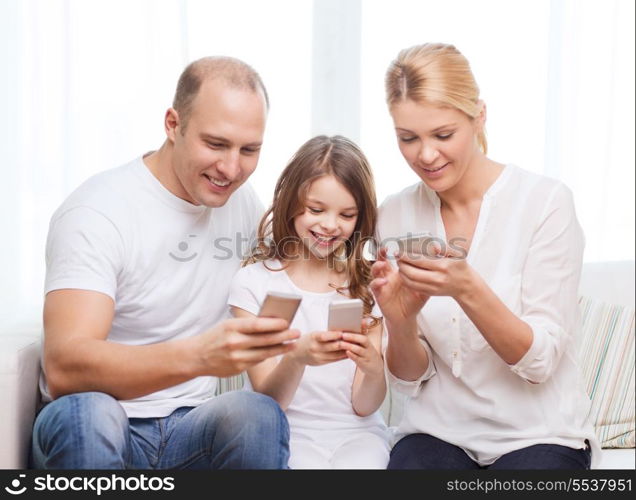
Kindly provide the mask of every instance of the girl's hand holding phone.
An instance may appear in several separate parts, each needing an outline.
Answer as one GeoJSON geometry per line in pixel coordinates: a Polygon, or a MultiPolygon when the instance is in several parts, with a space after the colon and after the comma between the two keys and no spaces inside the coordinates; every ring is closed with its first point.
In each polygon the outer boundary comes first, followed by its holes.
{"type": "Polygon", "coordinates": [[[343,332],[341,345],[345,350],[347,357],[356,363],[357,367],[363,372],[368,375],[383,375],[384,371],[383,358],[371,341],[367,334],[368,327],[363,321],[363,333],[343,332]]]}
{"type": "Polygon", "coordinates": [[[345,359],[347,355],[341,346],[342,332],[334,331],[316,331],[302,336],[296,341],[296,345],[294,350],[287,355],[289,357],[304,365],[317,366],[345,359]]]}

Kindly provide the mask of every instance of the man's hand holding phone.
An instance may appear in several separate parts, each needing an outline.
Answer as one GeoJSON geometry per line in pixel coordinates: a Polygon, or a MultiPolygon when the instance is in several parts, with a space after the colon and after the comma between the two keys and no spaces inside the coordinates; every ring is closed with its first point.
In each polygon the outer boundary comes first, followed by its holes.
{"type": "Polygon", "coordinates": [[[222,377],[237,374],[269,358],[287,353],[293,350],[295,341],[300,337],[300,332],[289,328],[301,300],[300,296],[270,292],[264,301],[258,316],[236,307],[231,307],[235,318],[223,321],[197,338],[196,350],[202,366],[199,375],[214,375],[222,377]]]}
{"type": "Polygon", "coordinates": [[[294,348],[294,341],[299,338],[300,334],[299,330],[288,330],[289,324],[286,320],[278,318],[261,318],[253,317],[240,317],[224,320],[202,334],[187,340],[191,344],[191,352],[195,360],[193,376],[211,375],[221,377],[235,375],[271,357],[286,354],[294,348]]]}

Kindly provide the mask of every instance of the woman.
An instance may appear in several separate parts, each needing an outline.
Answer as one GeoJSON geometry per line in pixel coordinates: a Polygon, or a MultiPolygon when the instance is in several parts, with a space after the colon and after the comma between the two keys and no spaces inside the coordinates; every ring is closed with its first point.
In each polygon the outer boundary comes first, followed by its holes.
{"type": "Polygon", "coordinates": [[[575,214],[571,192],[561,183],[488,158],[485,131],[486,109],[467,61],[452,45],[427,44],[402,50],[386,74],[387,100],[402,155],[422,181],[388,198],[380,208],[378,234],[381,241],[416,233],[431,232],[435,244],[396,256],[396,267],[390,264],[385,248],[373,268],[374,280],[371,284],[386,321],[389,336],[386,357],[389,379],[395,388],[408,395],[404,416],[397,430],[399,440],[392,450],[389,468],[477,469],[588,468],[599,447],[592,428],[586,419],[589,402],[578,374],[575,340],[578,314],[577,295],[584,239],[575,214]]]}

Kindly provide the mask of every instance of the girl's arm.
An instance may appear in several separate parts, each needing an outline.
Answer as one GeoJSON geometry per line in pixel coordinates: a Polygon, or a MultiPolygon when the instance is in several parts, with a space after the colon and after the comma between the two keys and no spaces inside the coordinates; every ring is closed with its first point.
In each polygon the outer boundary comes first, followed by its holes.
{"type": "MultiPolygon", "coordinates": [[[[305,365],[299,362],[290,356],[283,356],[279,362],[275,358],[270,358],[248,369],[247,372],[251,384],[255,391],[269,396],[276,400],[283,410],[286,410],[293,398],[304,373],[305,365]]],[[[236,317],[254,317],[256,316],[242,309],[235,307],[231,307],[232,314],[236,317]]]]}
{"type": "Polygon", "coordinates": [[[347,356],[355,362],[357,366],[352,387],[352,405],[356,414],[360,416],[368,416],[377,410],[381,405],[386,395],[386,381],[384,371],[384,366],[381,351],[383,325],[382,322],[372,328],[365,334],[343,333],[343,345],[347,351],[347,356]]]}
{"type": "MultiPolygon", "coordinates": [[[[320,365],[344,359],[346,355],[341,346],[341,340],[342,336],[340,332],[314,332],[301,336],[295,343],[294,348],[278,361],[271,358],[260,363],[247,370],[250,381],[255,391],[265,394],[276,400],[283,410],[287,409],[294,397],[307,365],[320,365]]],[[[236,307],[231,307],[231,312],[237,317],[255,317],[251,313],[236,307]]]]}

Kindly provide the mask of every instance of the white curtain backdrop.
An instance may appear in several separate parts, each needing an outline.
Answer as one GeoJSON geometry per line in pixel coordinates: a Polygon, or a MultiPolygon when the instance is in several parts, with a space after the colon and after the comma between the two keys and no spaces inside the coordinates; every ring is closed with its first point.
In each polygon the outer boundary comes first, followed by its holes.
{"type": "Polygon", "coordinates": [[[2,68],[0,91],[2,115],[0,141],[2,156],[0,191],[0,326],[9,330],[12,323],[41,316],[45,242],[50,217],[62,200],[83,181],[97,172],[114,167],[161,145],[164,139],[163,116],[171,102],[179,74],[188,62],[205,55],[230,55],[245,60],[260,73],[270,93],[271,109],[259,168],[252,179],[268,203],[274,183],[285,162],[310,133],[312,0],[244,0],[235,2],[196,0],[0,0],[0,61],[2,68]]]}
{"type": "Polygon", "coordinates": [[[73,189],[92,174],[121,164],[160,145],[164,138],[162,118],[171,101],[178,74],[188,62],[204,55],[221,54],[243,58],[261,73],[270,94],[272,104],[261,162],[252,179],[265,204],[269,202],[275,179],[292,153],[314,132],[344,133],[360,141],[374,168],[379,200],[416,180],[399,155],[383,97],[383,73],[400,48],[427,41],[452,42],[469,58],[488,106],[488,131],[492,158],[562,179],[574,192],[579,216],[587,237],[586,260],[634,259],[634,0],[340,0],[234,0],[0,0],[0,108],[3,112],[0,124],[0,324],[5,331],[14,322],[41,317],[44,247],[50,214],[73,189]],[[334,119],[319,112],[323,105],[335,111],[334,119]],[[346,84],[346,100],[336,93],[346,84]],[[329,15],[341,28],[334,30],[329,15]]]}
{"type": "Polygon", "coordinates": [[[363,5],[362,42],[362,122],[361,144],[368,155],[378,178],[379,199],[418,180],[400,156],[384,100],[383,76],[388,65],[402,48],[429,41],[452,43],[469,59],[487,106],[487,131],[490,158],[560,179],[573,190],[578,216],[586,236],[585,261],[634,259],[634,60],[634,2],[630,0],[447,0],[440,2],[393,0],[390,8],[382,0],[364,0],[363,5]]]}

